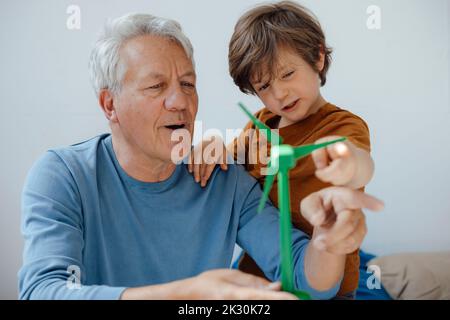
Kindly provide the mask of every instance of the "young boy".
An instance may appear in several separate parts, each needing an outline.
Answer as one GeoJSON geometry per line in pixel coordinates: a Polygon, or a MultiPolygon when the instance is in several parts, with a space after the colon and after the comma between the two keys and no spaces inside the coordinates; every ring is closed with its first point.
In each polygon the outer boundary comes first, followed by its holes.
{"type": "MultiPolygon", "coordinates": [[[[272,129],[277,129],[286,144],[294,146],[322,142],[344,136],[348,138],[345,142],[332,145],[327,148],[314,152],[312,156],[301,159],[290,173],[292,221],[293,225],[313,237],[313,227],[301,216],[300,205],[301,200],[310,194],[331,185],[347,186],[356,189],[362,189],[371,179],[373,172],[373,162],[370,156],[370,145],[369,130],[366,124],[361,118],[326,101],[320,93],[320,87],[326,83],[326,76],[331,60],[331,50],[327,47],[324,34],[319,23],[307,9],[293,2],[284,1],[278,3],[258,6],[244,14],[237,23],[229,45],[229,69],[234,82],[244,93],[257,95],[266,107],[256,113],[256,117],[272,129]]],[[[247,131],[256,127],[250,121],[241,135],[233,143],[230,149],[236,160],[243,147],[245,150],[245,169],[263,185],[265,177],[260,169],[266,166],[259,162],[249,163],[249,158],[254,151],[251,147],[260,144],[249,141],[247,131]]],[[[344,277],[337,297],[352,298],[358,286],[359,272],[359,256],[357,251],[347,255],[344,277]]],[[[214,167],[206,165],[189,165],[197,181],[205,185],[214,167]]],[[[245,253],[239,264],[239,269],[257,275],[264,276],[252,258],[245,253]]],[[[271,201],[278,207],[277,184],[276,179],[270,194],[271,201]]],[[[226,164],[221,164],[222,168],[226,170],[226,164]]],[[[264,135],[257,134],[258,140],[264,135]]]]}

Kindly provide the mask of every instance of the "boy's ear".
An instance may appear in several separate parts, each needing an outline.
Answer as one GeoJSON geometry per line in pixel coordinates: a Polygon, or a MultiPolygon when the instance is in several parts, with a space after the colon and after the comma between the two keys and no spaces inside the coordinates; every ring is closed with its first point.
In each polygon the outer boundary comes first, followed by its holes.
{"type": "Polygon", "coordinates": [[[319,55],[319,59],[316,64],[316,67],[319,73],[323,70],[325,62],[325,54],[323,50],[321,48],[319,55]]]}
{"type": "Polygon", "coordinates": [[[110,90],[106,89],[102,89],[99,94],[99,104],[101,107],[107,119],[112,122],[116,122],[118,121],[117,114],[115,110],[114,101],[114,96],[110,90]]]}

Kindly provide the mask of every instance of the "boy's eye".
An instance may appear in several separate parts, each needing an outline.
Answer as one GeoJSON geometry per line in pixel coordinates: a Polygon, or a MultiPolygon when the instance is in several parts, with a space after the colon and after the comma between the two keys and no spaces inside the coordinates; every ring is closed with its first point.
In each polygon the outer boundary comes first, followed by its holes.
{"type": "Polygon", "coordinates": [[[293,71],[286,73],[283,77],[283,79],[285,79],[291,76],[294,72],[295,71],[293,71]]]}
{"type": "Polygon", "coordinates": [[[271,83],[267,83],[263,85],[258,89],[258,91],[262,91],[268,88],[270,84],[271,83]]]}

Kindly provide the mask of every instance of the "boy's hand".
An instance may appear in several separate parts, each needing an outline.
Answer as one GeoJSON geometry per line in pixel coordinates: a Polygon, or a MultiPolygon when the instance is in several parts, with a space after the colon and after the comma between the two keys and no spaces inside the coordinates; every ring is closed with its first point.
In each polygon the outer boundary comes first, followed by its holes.
{"type": "Polygon", "coordinates": [[[196,182],[201,184],[202,187],[205,187],[216,165],[219,164],[222,170],[227,170],[228,168],[226,161],[227,157],[227,151],[222,138],[218,136],[213,136],[208,139],[206,139],[193,148],[191,152],[188,167],[189,172],[192,173],[196,182]]]}
{"type": "MultiPolygon", "coordinates": [[[[315,173],[319,179],[337,186],[347,186],[356,189],[365,186],[371,179],[373,172],[373,162],[369,153],[364,150],[358,148],[351,142],[347,140],[333,144],[325,148],[317,150],[312,153],[312,157],[317,169],[315,173]]],[[[316,144],[342,138],[338,136],[329,136],[316,141],[316,144]]]]}
{"type": "Polygon", "coordinates": [[[320,251],[324,251],[336,255],[345,255],[353,252],[359,248],[367,232],[365,220],[365,216],[361,209],[365,208],[375,211],[381,211],[384,207],[383,202],[373,197],[362,192],[342,187],[329,187],[314,193],[303,199],[300,205],[302,214],[311,224],[314,228],[312,240],[313,246],[320,251]]]}

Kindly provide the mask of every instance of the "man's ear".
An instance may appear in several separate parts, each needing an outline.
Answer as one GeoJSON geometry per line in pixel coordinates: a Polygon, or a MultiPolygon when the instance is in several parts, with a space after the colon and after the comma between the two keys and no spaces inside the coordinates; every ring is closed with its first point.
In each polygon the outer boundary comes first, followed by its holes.
{"type": "Polygon", "coordinates": [[[114,97],[110,90],[106,89],[102,89],[99,94],[99,104],[101,107],[107,119],[112,122],[116,122],[118,121],[117,114],[115,108],[114,101],[114,97]]]}

